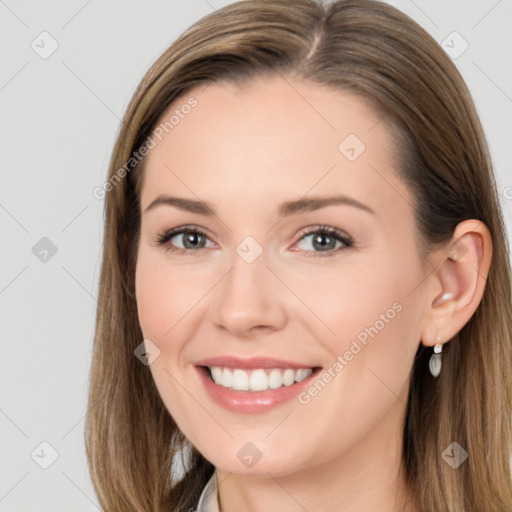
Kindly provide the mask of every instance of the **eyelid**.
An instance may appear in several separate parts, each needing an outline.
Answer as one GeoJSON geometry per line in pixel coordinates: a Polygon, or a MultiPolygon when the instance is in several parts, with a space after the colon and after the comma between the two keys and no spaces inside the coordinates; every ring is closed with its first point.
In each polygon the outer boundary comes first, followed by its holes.
{"type": "Polygon", "coordinates": [[[190,231],[197,232],[205,236],[209,236],[206,233],[204,228],[190,224],[191,225],[184,225],[169,229],[164,231],[160,234],[157,237],[156,243],[163,242],[164,239],[172,238],[172,237],[185,232],[190,231]]]}
{"type": "Polygon", "coordinates": [[[332,234],[332,236],[335,236],[348,242],[354,242],[353,238],[347,233],[337,228],[328,225],[324,225],[314,224],[301,229],[298,235],[299,239],[298,241],[304,237],[304,236],[313,234],[318,232],[323,233],[332,234]]]}

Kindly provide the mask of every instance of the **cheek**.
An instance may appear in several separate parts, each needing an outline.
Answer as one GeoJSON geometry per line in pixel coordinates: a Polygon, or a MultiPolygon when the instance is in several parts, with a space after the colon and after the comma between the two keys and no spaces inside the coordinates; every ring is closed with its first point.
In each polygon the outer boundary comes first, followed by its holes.
{"type": "Polygon", "coordinates": [[[403,290],[403,279],[394,279],[390,268],[381,271],[376,269],[369,261],[367,265],[352,265],[345,270],[342,266],[334,271],[309,272],[309,277],[295,282],[294,291],[307,308],[303,308],[307,317],[314,321],[319,340],[323,339],[330,344],[333,350],[343,349],[345,344],[361,333],[364,333],[366,328],[377,322],[380,328],[381,323],[380,316],[384,315],[386,320],[395,318],[397,302],[402,303],[404,295],[403,290]]]}
{"type": "Polygon", "coordinates": [[[183,430],[189,431],[187,413],[187,399],[188,395],[184,394],[176,379],[182,369],[178,366],[184,343],[180,342],[189,336],[187,322],[182,320],[197,300],[193,287],[183,287],[184,278],[182,272],[170,272],[168,264],[164,261],[159,261],[161,256],[145,251],[143,247],[139,252],[136,270],[136,294],[138,317],[144,339],[149,339],[156,344],[160,351],[160,356],[153,361],[149,368],[159,394],[167,409],[183,430]]]}
{"type": "Polygon", "coordinates": [[[163,342],[167,339],[172,338],[172,332],[182,319],[198,300],[201,290],[192,276],[188,276],[178,269],[170,271],[169,266],[160,255],[149,254],[142,248],[139,253],[136,271],[136,296],[139,322],[144,336],[150,339],[154,338],[163,342]]]}
{"type": "MultiPolygon", "coordinates": [[[[346,443],[350,444],[380,423],[397,407],[400,411],[407,399],[407,386],[411,367],[417,348],[416,335],[421,313],[418,303],[406,295],[411,291],[407,280],[401,272],[401,279],[395,277],[391,265],[387,272],[368,271],[368,268],[352,268],[351,272],[327,281],[318,282],[319,286],[311,289],[309,306],[317,313],[325,325],[316,320],[317,332],[325,333],[317,338],[330,355],[330,361],[326,361],[323,383],[313,384],[300,399],[308,416],[314,418],[323,417],[322,437],[331,440],[331,448],[346,443]],[[332,425],[338,425],[334,435],[332,425]]],[[[328,450],[322,455],[329,456],[328,450]]]]}
{"type": "Polygon", "coordinates": [[[341,379],[348,385],[365,383],[371,387],[377,377],[368,370],[373,369],[393,389],[399,391],[407,380],[411,364],[418,346],[421,310],[418,292],[410,294],[421,278],[419,269],[412,256],[409,260],[391,256],[370,259],[351,265],[349,269],[323,276],[317,275],[317,279],[303,282],[297,289],[302,296],[307,298],[307,307],[317,315],[315,321],[318,338],[331,356],[333,365],[339,356],[343,357],[341,373],[345,374],[346,379],[341,379]]]}
{"type": "Polygon", "coordinates": [[[165,280],[154,266],[147,264],[144,257],[141,256],[137,265],[136,278],[136,296],[139,321],[143,334],[145,338],[156,339],[161,338],[166,331],[171,327],[170,322],[171,321],[170,314],[173,310],[173,296],[165,280]]]}

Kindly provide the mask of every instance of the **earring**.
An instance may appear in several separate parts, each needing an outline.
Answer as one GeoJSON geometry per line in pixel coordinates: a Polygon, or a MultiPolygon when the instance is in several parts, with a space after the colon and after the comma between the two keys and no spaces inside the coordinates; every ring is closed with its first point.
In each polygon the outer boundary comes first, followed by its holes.
{"type": "Polygon", "coordinates": [[[433,377],[437,377],[440,373],[441,367],[441,361],[442,343],[440,342],[440,338],[439,336],[435,339],[439,342],[434,346],[434,352],[431,356],[429,362],[429,368],[431,373],[433,377]]]}

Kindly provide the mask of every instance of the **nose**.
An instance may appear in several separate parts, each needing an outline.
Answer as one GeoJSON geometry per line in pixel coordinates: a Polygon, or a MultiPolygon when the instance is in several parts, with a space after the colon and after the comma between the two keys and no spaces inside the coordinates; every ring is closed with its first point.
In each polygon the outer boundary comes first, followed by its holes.
{"type": "Polygon", "coordinates": [[[250,264],[235,253],[232,267],[219,284],[218,300],[215,307],[214,320],[218,327],[227,331],[234,336],[246,338],[259,334],[282,329],[286,323],[285,292],[285,288],[272,271],[267,268],[267,262],[263,254],[250,264]]]}

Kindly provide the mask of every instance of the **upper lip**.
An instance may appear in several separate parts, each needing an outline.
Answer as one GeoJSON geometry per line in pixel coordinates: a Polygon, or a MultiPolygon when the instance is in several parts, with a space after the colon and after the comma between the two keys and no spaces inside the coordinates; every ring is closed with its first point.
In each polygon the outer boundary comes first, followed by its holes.
{"type": "Polygon", "coordinates": [[[318,366],[305,363],[301,363],[266,357],[259,357],[243,358],[232,356],[218,356],[199,360],[194,363],[197,366],[219,367],[256,369],[261,368],[290,368],[294,369],[309,368],[315,368],[318,366]]]}

